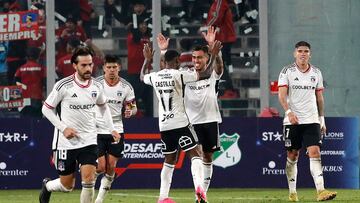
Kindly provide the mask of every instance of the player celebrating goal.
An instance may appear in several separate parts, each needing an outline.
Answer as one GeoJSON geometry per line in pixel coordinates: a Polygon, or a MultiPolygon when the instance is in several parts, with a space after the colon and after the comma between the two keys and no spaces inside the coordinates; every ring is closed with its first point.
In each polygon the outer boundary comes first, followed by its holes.
{"type": "Polygon", "coordinates": [[[323,201],[330,200],[335,198],[337,193],[331,191],[325,190],[320,152],[320,148],[322,141],[322,135],[326,130],[324,118],[324,101],[322,92],[323,88],[323,78],[320,70],[308,62],[311,56],[310,44],[304,41],[301,41],[296,44],[294,53],[295,63],[289,65],[283,68],[279,76],[279,101],[285,112],[283,132],[285,139],[285,145],[287,152],[286,172],[289,188],[289,201],[299,201],[296,190],[297,174],[297,165],[299,154],[299,150],[305,145],[310,161],[310,171],[316,187],[317,193],[317,201],[323,201]]]}
{"type": "MultiPolygon", "coordinates": [[[[179,53],[174,50],[168,50],[165,54],[165,69],[159,71],[144,75],[144,82],[149,85],[153,86],[159,101],[159,126],[161,134],[161,139],[164,144],[162,151],[165,156],[165,161],[161,173],[161,179],[160,194],[158,203],[170,203],[175,202],[168,197],[176,159],[176,154],[178,146],[185,151],[187,155],[191,160],[191,170],[197,198],[197,202],[202,203],[206,203],[206,196],[204,192],[202,184],[203,180],[203,175],[202,162],[197,142],[197,137],[193,130],[185,113],[184,100],[184,87],[186,83],[193,82],[199,79],[208,78],[212,70],[209,68],[202,72],[197,72],[193,70],[179,71],[179,53]]],[[[221,47],[221,42],[215,41],[212,55],[217,55],[221,47]]],[[[160,33],[157,40],[166,40],[160,33]]],[[[212,67],[212,59],[207,67],[212,67]]]]}
{"type": "MultiPolygon", "coordinates": [[[[124,138],[123,132],[122,111],[123,106],[125,110],[124,115],[126,119],[136,114],[137,110],[134,91],[130,83],[119,76],[121,64],[120,60],[116,56],[110,55],[105,55],[105,63],[103,67],[104,75],[97,78],[98,81],[103,84],[105,96],[107,97],[107,103],[110,108],[110,110],[116,131],[120,133],[122,138],[124,138]]],[[[97,176],[102,173],[105,173],[101,180],[101,184],[99,190],[95,203],[102,203],[107,192],[110,188],[115,176],[114,170],[116,166],[118,159],[123,156],[124,144],[124,139],[120,139],[120,142],[115,142],[112,136],[104,124],[104,119],[97,115],[98,139],[98,148],[99,152],[97,172],[97,176]]]]}
{"type": "Polygon", "coordinates": [[[91,76],[93,65],[92,59],[93,53],[91,49],[87,47],[79,47],[74,52],[72,56],[71,61],[76,72],[72,75],[65,78],[57,82],[43,105],[42,110],[44,115],[55,127],[55,131],[53,140],[54,162],[59,175],[59,179],[51,180],[46,177],[43,181],[43,186],[39,198],[40,203],[49,203],[51,192],[55,191],[70,192],[74,187],[76,166],[80,164],[80,170],[82,182],[82,189],[80,197],[80,203],[88,203],[92,202],[94,193],[96,162],[97,158],[97,143],[96,120],[95,116],[97,112],[95,106],[99,105],[99,110],[104,119],[108,131],[114,137],[115,141],[119,141],[120,136],[114,129],[110,111],[106,103],[106,98],[104,94],[102,84],[94,80],[91,76]]]}

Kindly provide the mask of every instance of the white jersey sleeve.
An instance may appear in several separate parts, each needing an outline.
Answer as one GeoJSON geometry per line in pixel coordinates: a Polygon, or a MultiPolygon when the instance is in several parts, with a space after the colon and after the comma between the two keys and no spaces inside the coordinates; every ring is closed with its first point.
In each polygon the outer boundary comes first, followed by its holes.
{"type": "Polygon", "coordinates": [[[56,108],[56,106],[60,103],[63,98],[63,92],[64,88],[59,87],[59,82],[56,83],[53,88],[49,95],[45,101],[45,105],[49,108],[56,108]]]}
{"type": "Polygon", "coordinates": [[[288,79],[287,74],[289,71],[286,70],[290,67],[284,67],[280,73],[279,75],[278,82],[278,86],[281,87],[286,86],[286,88],[289,84],[289,83],[288,79]]]}
{"type": "Polygon", "coordinates": [[[190,82],[194,82],[198,80],[199,77],[198,74],[195,69],[191,68],[192,69],[182,69],[180,72],[182,76],[182,79],[185,84],[190,82]]]}
{"type": "Polygon", "coordinates": [[[151,73],[144,75],[144,80],[143,80],[145,84],[153,86],[153,84],[152,77],[153,79],[156,74],[156,72],[151,72],[151,73]]]}
{"type": "Polygon", "coordinates": [[[320,90],[324,89],[323,83],[323,79],[322,74],[320,70],[321,69],[317,69],[318,78],[318,82],[316,86],[316,90],[320,90]]]}

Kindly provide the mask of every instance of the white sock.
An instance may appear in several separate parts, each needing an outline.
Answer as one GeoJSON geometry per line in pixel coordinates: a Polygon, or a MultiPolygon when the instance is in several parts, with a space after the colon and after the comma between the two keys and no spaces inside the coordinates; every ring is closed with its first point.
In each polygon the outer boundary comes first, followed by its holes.
{"type": "Polygon", "coordinates": [[[168,198],[169,192],[171,185],[173,173],[175,165],[171,165],[171,164],[164,163],[163,166],[161,173],[161,182],[160,191],[159,200],[164,200],[162,199],[168,198]]]}
{"type": "Polygon", "coordinates": [[[202,188],[203,188],[202,183],[203,185],[204,175],[202,160],[200,157],[193,157],[191,160],[191,171],[193,179],[193,183],[194,183],[195,190],[200,186],[202,188]]]}
{"type": "Polygon", "coordinates": [[[92,203],[92,202],[94,195],[94,183],[86,183],[82,182],[82,189],[80,197],[80,203],[92,203]]]}
{"type": "Polygon", "coordinates": [[[296,193],[297,174],[298,173],[297,166],[297,160],[293,161],[288,158],[287,157],[286,168],[285,168],[288,184],[290,194],[291,193],[296,193]]]}
{"type": "Polygon", "coordinates": [[[70,190],[66,188],[61,184],[60,179],[61,178],[57,178],[57,179],[49,181],[46,184],[46,189],[50,192],[58,191],[65,192],[69,192],[73,189],[70,189],[70,190]]]}
{"type": "Polygon", "coordinates": [[[110,189],[111,187],[111,185],[114,179],[115,174],[111,176],[107,174],[106,174],[102,177],[101,182],[101,186],[100,184],[99,191],[97,197],[95,201],[95,203],[102,203],[104,201],[105,197],[105,196],[110,189]]]}
{"type": "Polygon", "coordinates": [[[211,180],[213,172],[213,164],[211,163],[207,163],[203,162],[204,178],[203,184],[203,188],[205,192],[206,193],[207,193],[211,180]]]}
{"type": "Polygon", "coordinates": [[[316,189],[318,192],[322,190],[324,190],[324,184],[323,173],[322,169],[321,158],[310,158],[310,168],[311,174],[313,178],[315,185],[316,189]]]}

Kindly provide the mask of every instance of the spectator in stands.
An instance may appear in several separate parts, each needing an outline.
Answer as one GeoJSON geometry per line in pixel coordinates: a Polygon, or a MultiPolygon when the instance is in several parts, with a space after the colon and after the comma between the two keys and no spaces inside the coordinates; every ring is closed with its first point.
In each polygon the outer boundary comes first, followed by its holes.
{"type": "Polygon", "coordinates": [[[72,16],[68,16],[65,25],[61,26],[56,32],[56,36],[58,40],[59,46],[59,50],[57,50],[59,55],[66,53],[66,47],[67,43],[71,38],[75,38],[83,42],[84,42],[88,39],[86,34],[82,27],[78,26],[77,24],[77,20],[72,16]]]}
{"type": "Polygon", "coordinates": [[[28,47],[37,47],[41,49],[39,60],[39,63],[44,64],[45,64],[45,60],[46,56],[45,54],[46,50],[46,22],[45,11],[45,7],[44,5],[39,3],[36,3],[32,5],[37,8],[38,12],[38,18],[37,20],[39,28],[39,32],[37,38],[35,39],[29,39],[28,42],[28,47]]]}
{"type": "Polygon", "coordinates": [[[92,39],[91,28],[91,20],[95,18],[95,12],[93,8],[92,3],[87,0],[79,0],[80,8],[80,21],[78,21],[78,25],[83,27],[84,30],[88,38],[92,39]]]}
{"type": "Polygon", "coordinates": [[[104,2],[105,20],[105,24],[108,25],[112,25],[112,21],[113,15],[117,17],[114,17],[120,22],[124,24],[125,24],[124,20],[130,11],[130,4],[131,0],[105,0],[104,2]],[[118,11],[116,7],[121,1],[120,8],[121,6],[121,12],[118,11]]]}
{"type": "Polygon", "coordinates": [[[31,105],[23,108],[20,113],[24,116],[30,116],[41,117],[42,115],[41,111],[43,96],[43,91],[45,91],[46,77],[46,68],[37,62],[39,58],[40,53],[40,49],[35,47],[29,47],[27,50],[27,62],[18,69],[15,74],[15,79],[17,84],[23,86],[23,92],[22,94],[24,99],[29,98],[31,101],[31,105]]]}
{"type": "MultiPolygon", "coordinates": [[[[106,18],[111,18],[111,16],[114,16],[116,20],[123,24],[129,28],[130,28],[134,21],[133,16],[132,14],[136,14],[137,20],[138,22],[143,21],[149,18],[151,14],[147,12],[147,5],[146,0],[132,0],[131,3],[133,7],[132,9],[132,13],[128,12],[124,12],[123,8],[121,12],[119,12],[116,8],[113,0],[106,0],[105,2],[105,6],[106,18]]],[[[111,20],[106,20],[107,24],[111,24],[111,20]]],[[[129,4],[124,4],[127,5],[129,4]]]]}
{"type": "Polygon", "coordinates": [[[147,26],[147,22],[143,21],[139,21],[137,28],[132,28],[128,33],[127,39],[128,59],[128,81],[132,84],[134,88],[138,106],[139,107],[145,108],[145,116],[152,116],[152,91],[151,87],[147,86],[140,81],[140,73],[144,59],[142,52],[145,44],[150,42],[151,33],[147,26]]]}
{"type": "Polygon", "coordinates": [[[74,38],[73,38],[68,41],[66,49],[67,50],[67,54],[62,57],[57,61],[56,72],[58,76],[58,79],[63,79],[61,78],[67,77],[75,73],[75,70],[72,65],[71,61],[71,57],[73,53],[73,52],[78,46],[83,45],[90,47],[94,50],[93,62],[94,64],[92,74],[94,76],[96,76],[99,69],[103,64],[104,57],[104,53],[89,39],[84,43],[82,44],[78,39],[74,38]]]}
{"type": "Polygon", "coordinates": [[[6,61],[6,59],[8,51],[8,42],[6,41],[0,41],[0,86],[4,86],[8,85],[8,79],[7,75],[8,69],[6,61]]]}
{"type": "Polygon", "coordinates": [[[59,59],[57,62],[56,68],[56,72],[58,76],[58,79],[61,79],[68,76],[72,75],[75,71],[75,70],[72,65],[71,60],[72,54],[75,49],[80,45],[80,41],[78,39],[74,38],[68,41],[66,48],[67,54],[59,59]]]}
{"type": "MultiPolygon", "coordinates": [[[[26,62],[26,55],[27,41],[29,40],[15,40],[13,41],[9,41],[7,58],[6,61],[7,61],[8,73],[7,78],[8,76],[8,83],[9,85],[13,85],[15,83],[14,79],[14,75],[18,68],[26,62]]],[[[21,5],[16,1],[8,1],[11,2],[11,3],[9,7],[9,12],[16,12],[21,10],[21,5]]]]}
{"type": "Polygon", "coordinates": [[[235,92],[229,72],[232,68],[231,53],[231,48],[232,44],[236,41],[236,34],[233,22],[233,16],[231,10],[229,6],[229,2],[234,2],[231,0],[213,0],[210,8],[208,14],[207,22],[207,26],[215,26],[218,31],[215,39],[221,41],[223,46],[222,51],[221,49],[224,63],[224,73],[221,79],[225,80],[225,92],[227,95],[226,91],[231,92],[235,92]]]}

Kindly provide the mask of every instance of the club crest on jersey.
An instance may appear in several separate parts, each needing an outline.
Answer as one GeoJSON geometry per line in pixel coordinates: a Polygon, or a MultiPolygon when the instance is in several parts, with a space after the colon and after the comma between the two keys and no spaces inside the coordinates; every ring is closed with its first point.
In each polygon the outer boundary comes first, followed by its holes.
{"type": "Polygon", "coordinates": [[[238,143],[240,136],[239,134],[235,133],[232,135],[228,135],[224,133],[220,135],[221,151],[218,151],[214,153],[214,159],[213,164],[220,167],[224,168],[236,165],[240,161],[241,157],[241,152],[238,143]]]}
{"type": "Polygon", "coordinates": [[[58,161],[57,166],[57,170],[62,171],[66,170],[65,169],[65,165],[64,161],[58,161]]]}
{"type": "Polygon", "coordinates": [[[97,97],[97,92],[96,91],[92,91],[91,94],[92,97],[95,98],[97,97]]]}
{"type": "Polygon", "coordinates": [[[122,96],[122,92],[121,91],[117,91],[117,96],[120,97],[122,96]]]}
{"type": "Polygon", "coordinates": [[[315,83],[314,82],[316,81],[315,76],[311,76],[310,80],[311,78],[311,82],[315,83]]]}

